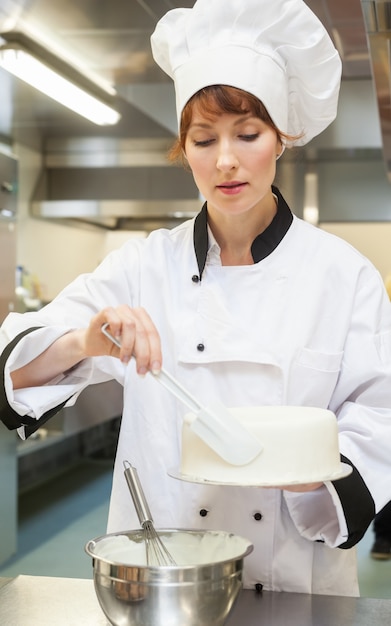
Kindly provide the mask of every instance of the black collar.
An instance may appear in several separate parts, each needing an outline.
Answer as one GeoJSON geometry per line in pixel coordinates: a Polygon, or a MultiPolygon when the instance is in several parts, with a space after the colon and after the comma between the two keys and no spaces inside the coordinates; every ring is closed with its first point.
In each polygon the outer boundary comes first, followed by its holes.
{"type": "MultiPolygon", "coordinates": [[[[277,212],[269,226],[253,240],[251,251],[253,257],[254,263],[258,263],[272,253],[282,240],[289,229],[293,220],[293,216],[285,200],[277,188],[273,186],[272,191],[277,196],[278,202],[278,207],[277,212]]],[[[207,204],[206,201],[200,212],[195,218],[193,238],[195,251],[199,273],[199,278],[201,281],[206,262],[209,244],[208,240],[207,219],[207,204]]]]}

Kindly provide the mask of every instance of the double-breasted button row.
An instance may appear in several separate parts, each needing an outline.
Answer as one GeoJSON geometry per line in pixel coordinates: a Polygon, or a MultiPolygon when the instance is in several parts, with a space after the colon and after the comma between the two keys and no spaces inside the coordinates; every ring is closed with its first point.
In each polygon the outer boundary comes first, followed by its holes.
{"type": "MultiPolygon", "coordinates": [[[[254,521],[261,521],[263,517],[261,513],[258,511],[253,514],[254,521]]],[[[203,508],[201,509],[200,509],[199,513],[201,517],[205,517],[207,516],[209,512],[207,509],[203,508]]]]}
{"type": "MultiPolygon", "coordinates": [[[[204,344],[203,343],[199,343],[197,346],[197,350],[200,352],[203,352],[205,348],[204,344]]],[[[192,276],[192,279],[193,283],[199,283],[200,279],[200,277],[196,274],[192,276]]]]}

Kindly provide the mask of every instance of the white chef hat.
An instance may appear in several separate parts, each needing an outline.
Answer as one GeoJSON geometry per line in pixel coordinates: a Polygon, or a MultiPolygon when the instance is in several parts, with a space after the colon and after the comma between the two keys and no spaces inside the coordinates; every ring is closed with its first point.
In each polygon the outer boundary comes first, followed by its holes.
{"type": "Polygon", "coordinates": [[[341,60],[325,28],[303,0],[197,0],[192,9],[181,8],[171,10],[159,21],[151,38],[152,51],[155,61],[174,80],[178,121],[186,102],[200,89],[210,85],[223,84],[239,88],[251,93],[261,100],[278,129],[291,135],[304,135],[294,143],[302,146],[325,129],[334,119],[336,115],[341,73],[341,60]]]}

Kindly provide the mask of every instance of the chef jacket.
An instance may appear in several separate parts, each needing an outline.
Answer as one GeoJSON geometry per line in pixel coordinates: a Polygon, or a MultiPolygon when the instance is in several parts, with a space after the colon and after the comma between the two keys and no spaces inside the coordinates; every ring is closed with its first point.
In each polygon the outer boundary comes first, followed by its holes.
{"type": "Polygon", "coordinates": [[[380,275],[367,259],[345,242],[293,216],[277,188],[278,212],[271,225],[253,244],[253,266],[222,266],[219,247],[208,228],[206,206],[197,217],[171,230],[159,229],[144,239],[132,239],[109,255],[92,274],[81,275],[40,312],[9,315],[2,326],[4,391],[1,403],[3,421],[25,437],[63,406],[72,405],[85,386],[115,378],[124,386],[124,407],[114,471],[108,526],[108,533],[140,526],[123,475],[123,460],[128,460],[137,468],[158,528],[224,529],[248,538],[255,547],[244,563],[244,587],[260,585],[269,590],[340,595],[358,595],[355,544],[361,539],[373,517],[391,498],[391,308],[380,275]],[[334,482],[326,480],[320,489],[307,493],[243,486],[223,486],[190,483],[168,475],[179,471],[184,406],[150,376],[138,377],[133,360],[127,366],[111,356],[88,358],[42,387],[13,391],[9,372],[30,361],[64,333],[88,325],[90,317],[106,306],[125,304],[146,308],[161,334],[164,366],[206,406],[216,398],[229,407],[267,405],[303,405],[330,409],[337,415],[342,459],[353,466],[352,475],[334,482]]]}

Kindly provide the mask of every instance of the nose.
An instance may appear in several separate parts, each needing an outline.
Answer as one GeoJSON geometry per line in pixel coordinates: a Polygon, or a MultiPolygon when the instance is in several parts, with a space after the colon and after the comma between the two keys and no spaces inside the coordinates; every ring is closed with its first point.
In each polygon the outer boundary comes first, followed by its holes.
{"type": "Polygon", "coordinates": [[[224,171],[229,171],[233,169],[238,167],[238,159],[235,153],[232,143],[229,141],[224,141],[219,144],[219,149],[217,157],[216,166],[219,170],[224,171]]]}

